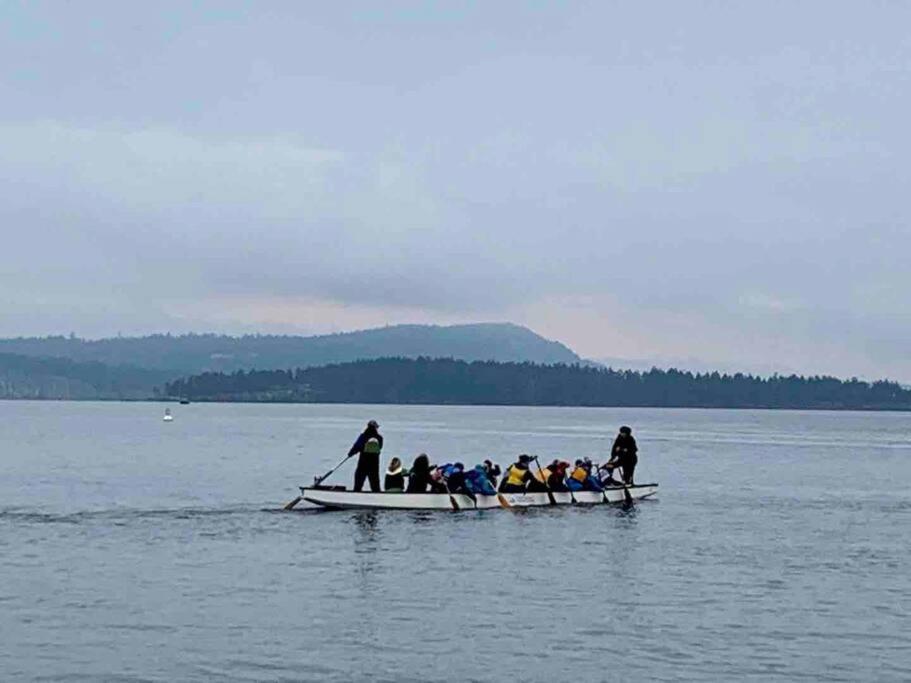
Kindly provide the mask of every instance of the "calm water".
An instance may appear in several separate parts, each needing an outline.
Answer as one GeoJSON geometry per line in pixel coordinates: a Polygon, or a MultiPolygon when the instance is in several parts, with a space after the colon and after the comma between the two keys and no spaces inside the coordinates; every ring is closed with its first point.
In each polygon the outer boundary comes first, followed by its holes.
{"type": "MultiPolygon", "coordinates": [[[[175,422],[163,424],[161,404],[0,402],[0,680],[268,680],[389,681],[715,679],[909,680],[911,672],[911,415],[742,411],[227,405],[174,406],[175,422]],[[370,416],[382,422],[387,457],[427,451],[437,460],[456,458],[472,463],[492,455],[502,463],[521,450],[569,458],[602,453],[618,424],[631,423],[643,449],[637,479],[660,481],[660,497],[627,510],[606,508],[450,513],[279,512],[299,484],[334,465],[370,416]]],[[[336,481],[350,483],[350,465],[336,481]]]]}

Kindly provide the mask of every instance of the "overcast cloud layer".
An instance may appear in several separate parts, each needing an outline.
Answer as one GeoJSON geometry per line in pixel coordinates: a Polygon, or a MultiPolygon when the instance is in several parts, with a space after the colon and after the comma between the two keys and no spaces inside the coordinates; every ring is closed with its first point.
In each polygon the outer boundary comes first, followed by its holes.
{"type": "Polygon", "coordinates": [[[592,357],[701,359],[721,366],[911,379],[909,176],[911,96],[911,3],[455,3],[437,6],[426,3],[3,3],[0,27],[0,335],[68,333],[91,336],[159,331],[318,332],[401,322],[515,320],[592,357]]]}

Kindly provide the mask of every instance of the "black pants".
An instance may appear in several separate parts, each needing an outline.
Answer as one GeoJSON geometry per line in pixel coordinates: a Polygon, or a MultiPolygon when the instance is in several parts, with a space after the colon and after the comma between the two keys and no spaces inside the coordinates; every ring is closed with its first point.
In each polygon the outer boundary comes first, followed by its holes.
{"type": "Polygon", "coordinates": [[[359,458],[355,473],[354,484],[354,491],[361,491],[363,487],[365,479],[369,480],[370,489],[374,492],[380,492],[379,454],[368,454],[362,453],[359,458]]]}
{"type": "Polygon", "coordinates": [[[622,463],[621,468],[623,482],[628,485],[633,485],[633,476],[635,468],[637,464],[637,459],[631,459],[622,463]]]}

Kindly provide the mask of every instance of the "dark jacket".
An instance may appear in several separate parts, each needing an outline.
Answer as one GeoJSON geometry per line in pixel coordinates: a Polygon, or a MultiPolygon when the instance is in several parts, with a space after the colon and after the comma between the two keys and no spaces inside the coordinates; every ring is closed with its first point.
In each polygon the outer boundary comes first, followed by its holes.
{"type": "Polygon", "coordinates": [[[446,483],[448,490],[453,493],[460,492],[465,492],[469,490],[466,487],[466,476],[464,471],[458,470],[454,470],[448,475],[446,483]]]}
{"type": "Polygon", "coordinates": [[[429,460],[426,455],[421,455],[415,459],[410,472],[406,493],[426,493],[431,482],[430,477],[430,465],[429,460]]]}
{"type": "Polygon", "coordinates": [[[369,427],[361,433],[348,453],[349,457],[358,454],[362,454],[367,441],[373,438],[378,440],[381,450],[383,445],[383,438],[376,428],[372,427],[369,427]]]}
{"type": "Polygon", "coordinates": [[[613,445],[611,453],[612,459],[616,459],[620,465],[637,462],[637,453],[638,449],[635,438],[631,435],[621,433],[617,436],[613,445]]]}
{"type": "Polygon", "coordinates": [[[384,490],[388,491],[394,489],[404,491],[405,489],[405,478],[409,473],[403,469],[396,474],[386,473],[384,483],[384,490]]]}
{"type": "Polygon", "coordinates": [[[564,492],[568,490],[565,481],[565,470],[560,471],[552,471],[548,477],[547,482],[548,486],[551,491],[564,492]]]}
{"type": "Polygon", "coordinates": [[[485,473],[489,481],[494,488],[497,486],[498,480],[501,473],[501,469],[499,465],[495,463],[491,463],[491,464],[488,468],[485,464],[484,469],[485,473]]]}

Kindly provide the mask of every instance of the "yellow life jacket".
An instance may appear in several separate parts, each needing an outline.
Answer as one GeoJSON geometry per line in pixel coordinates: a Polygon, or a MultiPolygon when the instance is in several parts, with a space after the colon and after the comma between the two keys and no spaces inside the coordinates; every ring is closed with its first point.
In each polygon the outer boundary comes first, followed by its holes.
{"type": "Polygon", "coordinates": [[[584,482],[589,475],[585,468],[580,466],[574,469],[571,475],[572,478],[580,482],[584,482]]]}
{"type": "Polygon", "coordinates": [[[526,474],[528,471],[527,469],[518,467],[514,464],[507,469],[507,485],[523,486],[525,482],[526,474]]]}
{"type": "Polygon", "coordinates": [[[363,453],[368,454],[379,454],[381,451],[381,447],[378,439],[374,438],[369,438],[366,442],[363,449],[363,453]]]}

